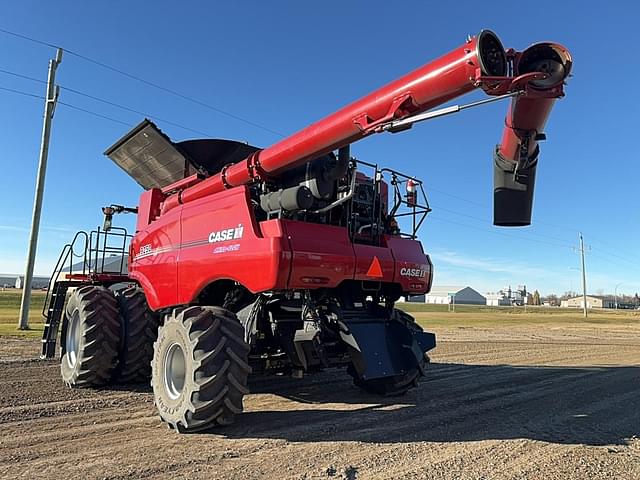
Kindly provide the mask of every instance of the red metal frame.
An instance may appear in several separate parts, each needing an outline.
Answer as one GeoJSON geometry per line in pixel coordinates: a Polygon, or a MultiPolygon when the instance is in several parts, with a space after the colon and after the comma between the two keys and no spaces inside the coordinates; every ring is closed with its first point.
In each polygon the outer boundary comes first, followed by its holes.
{"type": "MultiPolygon", "coordinates": [[[[522,153],[529,157],[535,154],[538,144],[538,135],[542,133],[547,120],[556,99],[564,96],[563,86],[564,82],[564,77],[556,83],[546,88],[539,88],[530,82],[538,78],[532,78],[526,84],[525,94],[519,96],[512,99],[505,121],[505,127],[498,151],[503,159],[516,162],[520,160],[522,153]],[[527,152],[522,152],[523,144],[526,140],[524,148],[527,152]]],[[[569,74],[572,62],[571,56],[567,49],[560,44],[550,43],[542,43],[533,45],[523,52],[514,54],[513,61],[516,74],[519,74],[520,60],[527,50],[546,46],[556,51],[564,61],[567,69],[565,76],[569,74]]],[[[533,76],[533,73],[526,73],[520,77],[533,76]]]]}

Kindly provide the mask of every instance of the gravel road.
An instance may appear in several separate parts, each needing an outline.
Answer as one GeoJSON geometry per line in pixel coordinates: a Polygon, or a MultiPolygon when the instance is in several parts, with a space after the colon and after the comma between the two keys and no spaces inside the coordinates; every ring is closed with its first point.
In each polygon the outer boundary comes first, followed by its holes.
{"type": "Polygon", "coordinates": [[[35,360],[38,341],[0,338],[0,478],[120,478],[345,479],[417,478],[432,479],[578,479],[601,478],[640,479],[640,328],[609,329],[604,327],[523,329],[451,329],[437,332],[440,340],[428,376],[416,390],[401,398],[382,399],[359,393],[345,373],[329,372],[299,380],[285,378],[253,379],[243,414],[233,426],[212,433],[180,435],[168,430],[157,418],[150,389],[142,384],[133,391],[112,388],[100,390],[70,390],[61,384],[57,363],[35,360]]]}

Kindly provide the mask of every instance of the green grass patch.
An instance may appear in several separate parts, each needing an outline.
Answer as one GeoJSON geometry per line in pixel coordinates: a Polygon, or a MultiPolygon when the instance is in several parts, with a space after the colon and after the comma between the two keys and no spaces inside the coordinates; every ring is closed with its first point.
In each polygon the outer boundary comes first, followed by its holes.
{"type": "Polygon", "coordinates": [[[47,292],[39,291],[32,292],[29,315],[29,330],[22,330],[18,329],[18,324],[22,291],[20,290],[6,290],[0,292],[0,335],[5,336],[41,337],[44,326],[43,325],[42,309],[47,292]]]}
{"type": "Polygon", "coordinates": [[[16,324],[6,324],[0,323],[0,336],[15,336],[27,338],[41,338],[43,331],[44,327],[43,323],[32,323],[28,330],[20,330],[16,324]]]}

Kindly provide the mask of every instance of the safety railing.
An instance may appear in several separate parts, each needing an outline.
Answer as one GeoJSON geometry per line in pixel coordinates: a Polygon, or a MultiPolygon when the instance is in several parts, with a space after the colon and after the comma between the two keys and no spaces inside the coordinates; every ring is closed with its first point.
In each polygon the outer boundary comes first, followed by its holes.
{"type": "MultiPolygon", "coordinates": [[[[379,168],[377,164],[373,164],[357,159],[357,167],[364,166],[373,171],[371,178],[371,185],[373,189],[373,194],[370,198],[370,208],[373,213],[372,226],[384,226],[385,230],[396,229],[396,234],[405,238],[416,239],[418,231],[431,210],[422,181],[413,177],[389,168],[379,168]],[[392,203],[385,209],[381,203],[383,199],[387,200],[387,195],[382,190],[385,180],[393,193],[392,203]],[[403,220],[403,227],[410,228],[410,232],[404,232],[400,230],[399,220],[403,220]],[[409,219],[409,225],[406,225],[405,219],[409,219]]],[[[379,236],[378,232],[373,227],[369,231],[372,240],[379,236]]],[[[362,232],[354,231],[351,236],[358,235],[362,232]]],[[[358,222],[352,222],[355,226],[358,222]]]]}
{"type": "Polygon", "coordinates": [[[50,299],[56,283],[60,281],[66,281],[72,278],[88,278],[92,275],[99,274],[126,275],[128,265],[128,246],[132,236],[127,233],[126,229],[118,227],[113,227],[108,231],[103,230],[99,228],[91,232],[81,231],[77,232],[72,241],[64,246],[52,272],[49,286],[43,307],[43,315],[47,316],[46,311],[49,307],[50,299]]]}

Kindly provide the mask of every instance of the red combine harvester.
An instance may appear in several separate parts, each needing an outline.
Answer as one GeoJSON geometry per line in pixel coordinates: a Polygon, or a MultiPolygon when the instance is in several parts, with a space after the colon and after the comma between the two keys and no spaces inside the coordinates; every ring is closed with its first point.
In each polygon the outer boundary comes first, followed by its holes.
{"type": "Polygon", "coordinates": [[[555,99],[563,96],[563,86],[573,64],[567,49],[555,43],[538,43],[521,52],[504,50],[496,34],[486,30],[449,53],[265,149],[234,141],[209,139],[172,142],[152,122],[145,120],[104,153],[144,188],[137,208],[104,207],[105,227],[90,233],[80,232],[63,251],[53,276],[55,282],[46,303],[42,358],[54,358],[58,328],[61,322],[61,368],[63,380],[72,388],[151,380],[160,417],[177,431],[195,431],[230,423],[241,410],[250,372],[297,375],[329,367],[345,367],[358,387],[375,394],[401,394],[416,385],[429,361],[427,352],[435,347],[435,335],[423,331],[410,316],[393,307],[400,297],[428,293],[432,282],[432,264],[417,238],[417,231],[430,210],[420,179],[355,159],[350,154],[350,144],[377,132],[400,132],[414,123],[511,96],[503,139],[494,152],[494,224],[505,226],[529,225],[541,133],[555,99]],[[465,105],[430,110],[479,87],[493,98],[465,105]],[[135,236],[111,225],[113,215],[124,211],[138,214],[135,236]]]}

